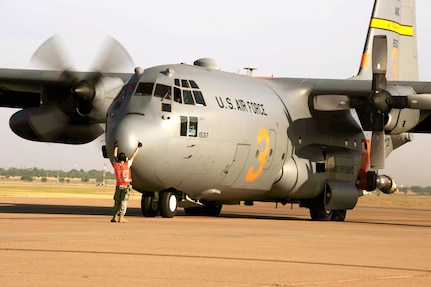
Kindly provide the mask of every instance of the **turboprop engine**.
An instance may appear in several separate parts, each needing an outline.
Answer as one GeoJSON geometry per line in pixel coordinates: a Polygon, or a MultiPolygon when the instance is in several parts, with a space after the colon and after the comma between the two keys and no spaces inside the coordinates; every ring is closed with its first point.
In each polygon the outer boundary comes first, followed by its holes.
{"type": "Polygon", "coordinates": [[[39,103],[19,111],[10,118],[10,126],[14,133],[23,138],[34,141],[50,142],[72,144],[83,144],[92,141],[102,134],[105,130],[99,125],[105,121],[107,111],[111,103],[123,86],[126,75],[114,74],[105,75],[101,72],[109,72],[123,66],[132,66],[133,62],[130,56],[122,45],[113,38],[109,38],[95,65],[94,72],[76,72],[71,70],[57,36],[53,36],[43,43],[33,55],[32,61],[48,66],[51,70],[49,71],[53,78],[40,84],[38,93],[40,93],[39,103]]]}

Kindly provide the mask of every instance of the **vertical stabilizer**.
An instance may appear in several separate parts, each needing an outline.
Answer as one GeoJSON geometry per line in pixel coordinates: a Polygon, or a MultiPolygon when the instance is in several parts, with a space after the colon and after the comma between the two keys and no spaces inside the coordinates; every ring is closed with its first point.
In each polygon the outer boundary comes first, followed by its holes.
{"type": "Polygon", "coordinates": [[[372,79],[373,72],[372,65],[372,52],[374,36],[386,36],[387,42],[387,69],[386,76],[389,81],[404,80],[409,80],[413,81],[418,80],[418,65],[417,50],[416,33],[415,0],[376,0],[374,5],[360,67],[359,74],[354,78],[361,79],[372,79]]]}

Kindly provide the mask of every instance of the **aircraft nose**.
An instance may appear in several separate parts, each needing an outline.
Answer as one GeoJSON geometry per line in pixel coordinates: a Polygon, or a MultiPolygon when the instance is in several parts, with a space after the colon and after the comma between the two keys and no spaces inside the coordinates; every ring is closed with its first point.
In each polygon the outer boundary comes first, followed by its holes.
{"type": "Polygon", "coordinates": [[[134,170],[139,170],[140,176],[145,178],[150,177],[154,174],[157,168],[157,162],[160,162],[166,148],[168,136],[166,132],[163,128],[150,118],[143,115],[135,114],[128,114],[116,123],[109,129],[107,130],[106,139],[107,146],[111,153],[112,154],[115,141],[118,141],[119,148],[119,152],[124,152],[130,159],[130,157],[140,141],[142,146],[133,164],[134,170]]]}

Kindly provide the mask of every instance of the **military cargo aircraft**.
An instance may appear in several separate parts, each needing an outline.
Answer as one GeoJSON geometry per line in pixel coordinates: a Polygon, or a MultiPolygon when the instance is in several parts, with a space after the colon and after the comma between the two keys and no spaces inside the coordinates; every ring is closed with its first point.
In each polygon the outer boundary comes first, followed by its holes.
{"type": "MultiPolygon", "coordinates": [[[[106,142],[103,151],[105,157],[113,159],[114,143],[118,141],[121,151],[130,155],[139,140],[143,145],[143,152],[139,153],[133,164],[133,188],[142,193],[141,207],[144,216],[174,217],[179,206],[188,214],[219,215],[223,204],[240,204],[252,205],[256,201],[298,204],[309,209],[312,220],[344,221],[347,209],[353,209],[363,192],[378,189],[386,193],[393,193],[397,188],[394,179],[378,172],[385,167],[385,160],[392,151],[411,140],[411,133],[431,133],[431,83],[418,81],[418,66],[415,29],[415,0],[375,0],[358,75],[345,80],[260,77],[253,77],[253,68],[248,68],[246,75],[221,71],[217,62],[208,58],[198,59],[192,64],[172,64],[143,69],[138,67],[133,74],[121,74],[93,72],[78,72],[59,68],[62,61],[57,53],[56,38],[49,39],[35,52],[35,57],[49,63],[54,69],[43,71],[0,69],[0,106],[22,108],[10,118],[10,127],[20,137],[34,141],[74,144],[88,143],[105,132],[106,142]]],[[[108,63],[128,61],[129,55],[117,41],[113,40],[104,60],[108,63]]]]}

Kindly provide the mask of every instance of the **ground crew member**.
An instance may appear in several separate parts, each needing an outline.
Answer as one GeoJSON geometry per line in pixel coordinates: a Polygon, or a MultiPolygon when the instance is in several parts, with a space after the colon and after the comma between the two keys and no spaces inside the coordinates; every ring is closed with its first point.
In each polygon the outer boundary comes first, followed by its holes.
{"type": "Polygon", "coordinates": [[[138,141],[138,145],[132,154],[129,160],[124,153],[120,153],[117,157],[118,149],[118,141],[115,141],[114,148],[114,161],[112,162],[114,169],[116,180],[116,188],[114,198],[115,203],[114,206],[114,213],[111,222],[115,222],[124,223],[128,221],[124,217],[127,209],[127,205],[130,194],[131,189],[130,184],[132,180],[130,167],[131,168],[133,161],[137,154],[139,149],[142,147],[142,143],[138,141]]]}

